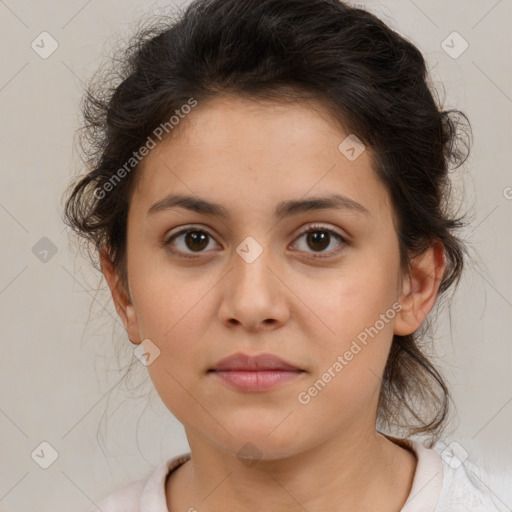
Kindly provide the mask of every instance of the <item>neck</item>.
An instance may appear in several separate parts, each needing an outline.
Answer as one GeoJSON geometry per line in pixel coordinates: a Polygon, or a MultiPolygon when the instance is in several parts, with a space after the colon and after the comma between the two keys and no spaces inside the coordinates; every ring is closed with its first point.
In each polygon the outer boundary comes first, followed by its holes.
{"type": "Polygon", "coordinates": [[[262,459],[253,465],[246,464],[235,455],[220,450],[191,433],[187,432],[192,455],[192,459],[170,476],[167,485],[168,504],[170,512],[196,509],[202,512],[211,512],[225,509],[255,512],[274,510],[288,512],[301,510],[329,512],[399,511],[407,499],[412,485],[416,463],[414,454],[392,442],[380,433],[359,431],[349,436],[345,435],[288,457],[274,460],[262,459]]]}

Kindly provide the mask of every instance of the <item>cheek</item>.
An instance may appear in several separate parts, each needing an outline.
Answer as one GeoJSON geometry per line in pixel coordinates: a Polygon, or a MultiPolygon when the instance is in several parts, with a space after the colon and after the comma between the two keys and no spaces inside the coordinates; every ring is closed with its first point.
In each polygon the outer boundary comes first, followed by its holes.
{"type": "MultiPolygon", "coordinates": [[[[299,278],[295,280],[295,288],[299,297],[303,297],[309,311],[304,307],[303,319],[312,327],[316,324],[318,333],[330,340],[338,340],[340,344],[355,337],[366,328],[374,325],[379,318],[389,310],[388,317],[394,316],[392,306],[397,300],[398,261],[390,254],[366,254],[360,253],[342,263],[339,269],[333,269],[313,282],[309,279],[303,281],[299,278]]],[[[391,322],[386,322],[385,326],[379,325],[379,329],[389,333],[392,329],[391,322]]]]}
{"type": "Polygon", "coordinates": [[[132,262],[133,266],[130,280],[133,294],[137,302],[136,307],[139,326],[142,336],[157,340],[162,344],[172,344],[174,340],[182,339],[184,333],[190,333],[190,329],[194,327],[204,314],[208,296],[217,281],[213,275],[208,276],[204,269],[199,268],[195,269],[191,268],[182,269],[175,264],[170,263],[169,258],[162,249],[157,257],[141,253],[133,257],[132,262]]]}
{"type": "Polygon", "coordinates": [[[307,316],[309,337],[315,340],[314,352],[315,366],[311,381],[312,388],[303,390],[306,394],[304,401],[310,400],[311,407],[317,409],[320,415],[332,407],[334,415],[344,413],[339,417],[350,417],[363,404],[376,398],[392,341],[394,320],[396,316],[396,281],[398,274],[398,261],[390,250],[388,253],[369,254],[365,256],[360,253],[358,258],[337,271],[335,275],[316,286],[308,286],[309,292],[308,306],[317,314],[307,316]]]}
{"type": "Polygon", "coordinates": [[[311,378],[300,391],[302,395],[295,397],[304,414],[314,423],[321,422],[324,429],[326,423],[334,430],[345,424],[347,428],[364,410],[370,413],[377,403],[383,373],[389,353],[393,335],[393,323],[396,313],[392,306],[392,295],[386,298],[385,287],[379,288],[373,280],[370,294],[356,284],[344,286],[340,284],[329,291],[329,296],[324,295],[320,311],[331,332],[324,336],[316,336],[313,348],[315,362],[311,378]]]}
{"type": "MultiPolygon", "coordinates": [[[[148,282],[147,292],[141,294],[146,304],[138,310],[139,323],[142,334],[153,341],[161,351],[159,357],[147,368],[157,393],[170,411],[179,421],[187,423],[190,418],[203,417],[204,412],[197,401],[192,397],[201,396],[198,384],[204,376],[203,373],[207,365],[208,348],[201,345],[204,339],[205,323],[208,314],[202,287],[183,293],[176,293],[168,287],[162,286],[162,280],[158,280],[154,287],[149,286],[152,281],[148,282]]],[[[178,286],[186,286],[181,282],[178,286]]]]}

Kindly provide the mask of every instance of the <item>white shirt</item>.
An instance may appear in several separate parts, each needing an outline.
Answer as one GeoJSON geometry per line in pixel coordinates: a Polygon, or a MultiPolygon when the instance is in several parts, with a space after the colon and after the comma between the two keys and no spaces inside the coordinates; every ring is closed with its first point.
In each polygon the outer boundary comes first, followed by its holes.
{"type": "MultiPolygon", "coordinates": [[[[400,512],[498,512],[509,510],[499,498],[483,483],[481,471],[473,464],[467,460],[462,464],[457,458],[442,457],[432,449],[428,449],[417,441],[393,438],[394,442],[407,445],[417,456],[417,465],[410,494],[400,512]]],[[[160,464],[147,479],[134,482],[116,491],[98,504],[98,508],[103,512],[168,512],[165,493],[165,483],[170,472],[176,469],[191,458],[190,453],[184,453],[160,464]]]]}

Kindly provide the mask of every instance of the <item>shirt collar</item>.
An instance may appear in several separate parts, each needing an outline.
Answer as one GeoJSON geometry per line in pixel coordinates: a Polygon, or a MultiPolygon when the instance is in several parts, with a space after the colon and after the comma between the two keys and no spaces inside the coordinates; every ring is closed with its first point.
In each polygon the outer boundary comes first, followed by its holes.
{"type": "Polygon", "coordinates": [[[142,493],[140,501],[140,512],[168,512],[165,490],[165,483],[170,472],[176,469],[191,458],[191,454],[186,452],[160,464],[147,481],[142,493]]]}
{"type": "Polygon", "coordinates": [[[441,494],[443,483],[443,465],[440,456],[433,450],[425,447],[417,441],[405,439],[398,439],[392,438],[394,442],[412,450],[415,454],[417,459],[417,464],[411,489],[406,502],[399,512],[435,512],[436,507],[441,494]]]}

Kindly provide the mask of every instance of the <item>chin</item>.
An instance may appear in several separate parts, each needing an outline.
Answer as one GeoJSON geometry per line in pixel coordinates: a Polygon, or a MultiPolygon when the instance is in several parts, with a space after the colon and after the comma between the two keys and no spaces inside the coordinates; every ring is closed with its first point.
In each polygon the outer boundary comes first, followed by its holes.
{"type": "Polygon", "coordinates": [[[229,430],[232,435],[226,442],[222,443],[221,449],[235,456],[246,463],[249,467],[260,461],[269,461],[282,459],[290,457],[296,454],[300,451],[301,441],[297,436],[297,432],[291,432],[281,425],[277,429],[275,423],[271,429],[266,424],[264,426],[253,423],[251,426],[243,429],[239,424],[236,429],[229,430]]]}

